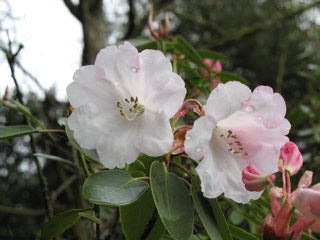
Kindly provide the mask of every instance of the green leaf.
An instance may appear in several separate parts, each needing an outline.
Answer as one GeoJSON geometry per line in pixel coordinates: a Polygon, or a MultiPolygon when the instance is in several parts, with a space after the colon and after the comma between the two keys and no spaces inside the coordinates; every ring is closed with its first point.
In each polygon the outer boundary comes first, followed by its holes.
{"type": "Polygon", "coordinates": [[[83,209],[71,209],[73,210],[68,210],[64,212],[62,212],[56,215],[43,225],[41,232],[42,239],[46,239],[44,240],[50,239],[59,235],[66,231],[68,229],[77,222],[80,217],[78,213],[80,212],[87,211],[83,209]]]}
{"type": "Polygon", "coordinates": [[[215,51],[209,50],[208,50],[200,49],[202,50],[198,50],[199,55],[204,59],[205,58],[207,58],[215,60],[223,61],[227,61],[229,59],[223,54],[215,51]]]}
{"type": "Polygon", "coordinates": [[[149,184],[146,182],[141,180],[137,180],[133,178],[126,172],[119,170],[108,170],[99,172],[88,177],[85,181],[83,185],[83,195],[91,202],[100,205],[107,205],[120,206],[127,205],[137,200],[148,188],[149,184]]]}
{"type": "Polygon", "coordinates": [[[307,235],[306,233],[302,233],[301,238],[301,240],[316,240],[316,238],[312,236],[307,235]]]}
{"type": "Polygon", "coordinates": [[[81,148],[80,146],[74,138],[74,136],[73,131],[69,128],[67,123],[66,122],[65,129],[66,133],[69,140],[74,147],[81,152],[90,160],[97,164],[102,165],[99,161],[99,158],[96,149],[89,149],[81,148]]]}
{"type": "Polygon", "coordinates": [[[27,125],[16,125],[14,126],[6,126],[0,127],[0,140],[2,140],[12,138],[19,136],[27,135],[38,132],[39,131],[35,129],[31,126],[27,125]]]}
{"type": "Polygon", "coordinates": [[[175,174],[169,173],[165,171],[161,163],[156,161],[151,165],[150,176],[150,182],[153,198],[160,217],[164,225],[172,237],[179,240],[186,240],[191,238],[193,230],[193,209],[192,202],[189,195],[189,192],[184,184],[175,174]]]}
{"type": "Polygon", "coordinates": [[[198,52],[182,37],[181,36],[177,36],[177,42],[175,45],[176,50],[177,50],[183,54],[192,61],[199,66],[204,68],[208,68],[207,67],[202,61],[202,59],[198,52]]]}
{"type": "Polygon", "coordinates": [[[153,228],[146,239],[147,240],[157,240],[161,239],[164,234],[165,234],[166,230],[166,229],[163,224],[161,219],[160,216],[157,216],[157,219],[155,224],[153,228]]]}
{"type": "Polygon", "coordinates": [[[207,200],[203,197],[201,192],[195,190],[194,184],[193,182],[193,186],[191,189],[194,205],[199,215],[200,219],[208,234],[210,238],[210,239],[221,240],[223,239],[216,225],[216,222],[211,209],[210,205],[207,200]]]}
{"type": "Polygon", "coordinates": [[[9,102],[14,105],[15,105],[17,111],[21,112],[23,114],[35,124],[38,125],[41,129],[45,129],[45,126],[34,116],[33,115],[29,109],[24,105],[20,103],[19,102],[12,99],[10,99],[9,102]]]}
{"type": "Polygon", "coordinates": [[[216,77],[224,83],[228,82],[229,81],[238,81],[244,84],[248,84],[248,81],[245,79],[235,74],[228,72],[221,72],[219,73],[215,73],[216,77]]]}
{"type": "Polygon", "coordinates": [[[122,227],[123,232],[127,240],[139,240],[145,231],[148,224],[152,217],[155,208],[150,188],[138,199],[138,200],[128,205],[120,207],[120,219],[122,227]]]}
{"type": "MultiPolygon", "coordinates": [[[[138,48],[139,51],[142,51],[146,49],[158,49],[157,43],[156,41],[152,39],[142,38],[137,38],[133,39],[129,39],[125,41],[128,41],[137,48],[138,48]]],[[[118,44],[122,44],[125,42],[123,41],[118,44]]]]}
{"type": "Polygon", "coordinates": [[[37,157],[41,157],[46,159],[60,162],[77,168],[79,169],[81,168],[74,163],[70,161],[56,156],[40,153],[34,153],[33,155],[37,157]]]}
{"type": "Polygon", "coordinates": [[[222,236],[224,240],[231,240],[233,239],[227,222],[225,217],[219,205],[217,198],[213,199],[208,199],[209,202],[213,211],[215,218],[217,222],[218,227],[222,236]]]}
{"type": "Polygon", "coordinates": [[[98,224],[102,224],[102,221],[100,219],[93,215],[85,212],[82,212],[78,213],[78,215],[91,221],[98,224]]]}
{"type": "Polygon", "coordinates": [[[230,224],[229,223],[229,227],[232,235],[238,239],[241,240],[259,240],[259,238],[258,238],[252,234],[248,232],[243,229],[230,224]]]}

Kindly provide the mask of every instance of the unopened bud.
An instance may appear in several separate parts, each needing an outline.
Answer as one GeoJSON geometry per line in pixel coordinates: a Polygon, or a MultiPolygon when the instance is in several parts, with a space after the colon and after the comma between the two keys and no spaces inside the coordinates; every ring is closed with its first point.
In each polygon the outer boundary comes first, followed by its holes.
{"type": "MultiPolygon", "coordinates": [[[[213,67],[213,63],[211,59],[205,58],[202,62],[207,66],[208,66],[209,69],[212,69],[213,67]]],[[[204,77],[208,75],[208,70],[201,68],[200,70],[200,74],[204,77]]]]}
{"type": "Polygon", "coordinates": [[[312,188],[302,189],[298,192],[293,202],[295,207],[302,215],[307,217],[308,218],[316,221],[320,221],[320,203],[319,205],[320,199],[320,183],[315,185],[312,188]]]}
{"type": "Polygon", "coordinates": [[[222,65],[220,61],[218,60],[215,62],[214,71],[218,73],[222,71],[222,65]]]}
{"type": "Polygon", "coordinates": [[[249,191],[254,191],[259,192],[263,190],[269,183],[269,177],[265,174],[264,174],[257,170],[255,166],[253,165],[248,165],[242,172],[242,181],[244,182],[245,186],[245,188],[249,191]]]}
{"type": "Polygon", "coordinates": [[[288,171],[291,176],[297,173],[301,168],[303,163],[303,159],[300,151],[299,150],[298,146],[294,143],[290,141],[283,146],[282,147],[280,153],[280,159],[282,159],[283,163],[283,170],[288,171]]]}

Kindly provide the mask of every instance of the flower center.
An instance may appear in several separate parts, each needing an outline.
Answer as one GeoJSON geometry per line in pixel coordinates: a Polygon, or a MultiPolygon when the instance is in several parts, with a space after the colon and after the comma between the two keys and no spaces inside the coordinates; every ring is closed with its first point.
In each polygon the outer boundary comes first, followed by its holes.
{"type": "Polygon", "coordinates": [[[129,100],[126,98],[123,103],[117,102],[117,106],[120,110],[120,114],[129,121],[135,120],[134,119],[145,111],[145,107],[138,101],[138,97],[135,98],[131,96],[130,100],[129,100]]]}
{"type": "Polygon", "coordinates": [[[230,129],[225,132],[224,129],[223,129],[217,125],[214,130],[214,133],[217,139],[219,139],[220,142],[225,150],[234,154],[237,156],[243,157],[248,155],[248,153],[246,152],[242,143],[238,138],[230,129]]]}

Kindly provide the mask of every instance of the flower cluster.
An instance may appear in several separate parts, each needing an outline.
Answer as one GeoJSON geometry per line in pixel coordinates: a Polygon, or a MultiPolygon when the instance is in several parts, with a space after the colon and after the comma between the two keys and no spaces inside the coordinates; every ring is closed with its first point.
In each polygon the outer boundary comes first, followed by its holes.
{"type": "MultiPolygon", "coordinates": [[[[122,168],[135,161],[140,153],[152,156],[161,156],[168,153],[179,154],[185,151],[193,160],[202,160],[196,168],[201,181],[202,191],[205,197],[214,198],[223,193],[226,197],[245,204],[251,199],[258,199],[267,183],[272,181],[272,173],[277,172],[280,149],[288,140],[287,135],[291,126],[285,117],[286,107],[283,97],[269,87],[263,86],[258,87],[252,92],[246,85],[236,82],[221,83],[218,79],[212,78],[213,89],[204,107],[196,99],[183,102],[186,92],[182,78],[172,71],[170,60],[164,56],[162,52],[154,50],[146,50],[140,53],[128,41],[124,45],[108,47],[100,51],[94,65],[82,67],[74,73],[74,81],[67,87],[67,94],[70,102],[74,109],[68,120],[68,126],[74,133],[74,137],[82,148],[96,149],[101,163],[108,168],[122,168]],[[177,118],[181,117],[191,108],[199,117],[193,125],[175,126],[177,118]],[[168,121],[174,116],[173,126],[168,121]]],[[[200,70],[203,76],[209,76],[222,70],[221,62],[205,59],[204,63],[208,66],[208,70],[200,70]]],[[[283,161],[291,162],[282,166],[292,174],[296,173],[292,167],[297,159],[290,160],[283,156],[283,161]]]]}

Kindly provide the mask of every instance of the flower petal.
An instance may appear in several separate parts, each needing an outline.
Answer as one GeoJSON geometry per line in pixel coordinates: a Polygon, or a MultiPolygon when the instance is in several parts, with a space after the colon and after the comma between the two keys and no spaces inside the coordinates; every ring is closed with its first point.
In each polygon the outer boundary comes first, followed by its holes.
{"type": "Polygon", "coordinates": [[[154,157],[160,156],[169,152],[171,148],[173,141],[173,135],[170,123],[167,118],[167,116],[163,113],[154,113],[149,111],[144,113],[143,123],[141,125],[141,130],[139,131],[142,136],[141,144],[139,148],[141,152],[147,155],[154,157]]]}
{"type": "Polygon", "coordinates": [[[164,56],[162,52],[157,51],[153,50],[146,50],[140,53],[141,59],[141,76],[144,81],[144,85],[143,86],[145,94],[144,99],[145,103],[149,110],[156,112],[164,111],[168,118],[170,118],[176,113],[183,102],[186,92],[184,81],[182,80],[180,76],[173,72],[172,71],[170,60],[164,56]]]}
{"type": "Polygon", "coordinates": [[[74,131],[74,137],[81,147],[89,149],[93,149],[96,148],[97,141],[102,135],[104,131],[105,133],[105,128],[108,124],[108,116],[100,112],[100,109],[95,105],[90,103],[74,110],[71,115],[68,119],[68,127],[74,131]]]}
{"type": "Polygon", "coordinates": [[[119,123],[119,125],[113,125],[113,132],[104,134],[99,140],[97,144],[97,151],[99,158],[100,162],[106,167],[111,169],[116,168],[124,168],[125,164],[129,164],[135,161],[139,155],[140,152],[138,147],[141,140],[139,132],[139,127],[140,121],[135,121],[129,122],[123,119],[129,123],[119,123]]]}
{"type": "Polygon", "coordinates": [[[219,84],[211,93],[207,101],[206,113],[211,115],[218,121],[227,117],[236,111],[240,109],[243,103],[251,94],[251,90],[245,85],[234,81],[232,81],[225,84],[219,84]]]}
{"type": "Polygon", "coordinates": [[[250,192],[245,189],[245,185],[242,181],[242,170],[247,165],[246,162],[232,154],[233,153],[226,152],[220,144],[219,140],[214,137],[213,136],[206,149],[207,152],[203,159],[196,169],[199,175],[201,182],[201,187],[205,197],[210,198],[215,198],[224,192],[224,196],[233,200],[240,203],[247,203],[251,199],[258,199],[263,192],[250,192]]]}
{"type": "Polygon", "coordinates": [[[212,133],[215,126],[215,120],[210,115],[206,115],[206,116],[201,117],[194,122],[194,124],[193,128],[189,131],[188,131],[186,135],[186,139],[184,143],[185,148],[185,152],[193,159],[195,160],[199,160],[204,157],[205,153],[204,148],[207,147],[208,143],[212,137],[212,133]]]}

